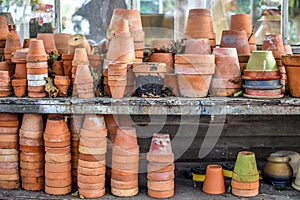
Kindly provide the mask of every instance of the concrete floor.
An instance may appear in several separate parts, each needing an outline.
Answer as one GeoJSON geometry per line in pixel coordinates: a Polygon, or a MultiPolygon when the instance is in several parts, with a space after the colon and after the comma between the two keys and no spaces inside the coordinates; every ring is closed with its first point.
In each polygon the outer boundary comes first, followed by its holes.
{"type": "MultiPolygon", "coordinates": [[[[237,199],[246,199],[244,198],[236,197],[227,192],[221,195],[209,195],[201,192],[201,185],[194,187],[194,182],[191,180],[186,178],[182,175],[180,173],[176,173],[175,186],[175,196],[169,199],[178,200],[207,200],[205,199],[214,200],[219,200],[228,199],[232,200],[237,199]]],[[[0,190],[0,199],[18,199],[22,200],[37,199],[47,199],[51,200],[56,199],[65,199],[63,200],[71,199],[69,200],[80,199],[76,194],[70,195],[72,194],[61,196],[54,196],[46,194],[43,192],[32,192],[19,189],[17,190],[0,190]]],[[[294,188],[289,187],[284,190],[277,190],[271,186],[262,183],[260,186],[260,193],[258,196],[249,198],[255,200],[293,200],[300,200],[300,192],[293,189],[294,188]]],[[[111,195],[108,188],[106,195],[98,199],[109,200],[119,199],[128,200],[143,200],[154,199],[147,196],[146,180],[146,176],[142,173],[139,178],[144,181],[140,181],[140,191],[138,195],[134,197],[128,198],[122,198],[111,195]]]]}

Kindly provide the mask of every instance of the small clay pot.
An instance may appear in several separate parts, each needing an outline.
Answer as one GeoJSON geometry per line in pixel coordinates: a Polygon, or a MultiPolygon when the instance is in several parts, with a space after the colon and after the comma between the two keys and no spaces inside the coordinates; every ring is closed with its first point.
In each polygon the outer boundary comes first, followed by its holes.
{"type": "Polygon", "coordinates": [[[38,33],[37,35],[37,39],[39,39],[43,41],[45,50],[47,54],[54,53],[54,54],[58,54],[58,51],[57,51],[54,39],[54,35],[53,34],[43,33],[38,33]]]}
{"type": "Polygon", "coordinates": [[[250,55],[250,48],[249,46],[247,34],[245,30],[237,30],[239,31],[233,30],[224,30],[222,33],[222,35],[220,47],[231,48],[236,48],[237,50],[238,55],[250,55]]]}
{"type": "Polygon", "coordinates": [[[54,36],[54,40],[57,51],[58,49],[58,54],[67,54],[68,52],[68,41],[71,35],[72,34],[64,33],[56,33],[52,36],[54,36]]]}
{"type": "Polygon", "coordinates": [[[225,192],[225,186],[224,179],[222,171],[222,166],[218,165],[208,165],[206,170],[206,174],[204,183],[202,191],[209,194],[221,194],[225,192]]]}
{"type": "Polygon", "coordinates": [[[279,34],[268,34],[266,35],[265,35],[262,47],[262,50],[272,51],[272,53],[275,59],[280,59],[282,55],[284,55],[286,54],[284,46],[282,40],[282,36],[279,34]]]}
{"type": "Polygon", "coordinates": [[[140,12],[139,10],[125,9],[119,8],[115,8],[110,22],[109,29],[110,30],[114,30],[119,29],[115,27],[119,25],[123,19],[124,19],[128,20],[129,30],[132,31],[138,30],[142,30],[142,23],[141,19],[140,12]]]}
{"type": "Polygon", "coordinates": [[[52,74],[55,76],[63,76],[64,74],[63,65],[63,61],[54,61],[52,65],[52,74]]]}
{"type": "Polygon", "coordinates": [[[58,135],[63,135],[68,134],[70,135],[67,123],[66,123],[64,118],[62,117],[54,117],[52,118],[48,118],[46,124],[45,133],[57,136],[58,135]]]}
{"type": "Polygon", "coordinates": [[[117,146],[124,148],[134,148],[138,145],[137,143],[137,139],[136,132],[135,128],[131,127],[119,127],[117,133],[115,140],[115,141],[114,145],[117,146]]]}
{"type": "Polygon", "coordinates": [[[28,52],[26,57],[26,61],[29,62],[44,62],[48,60],[48,56],[45,51],[44,45],[42,40],[37,40],[31,40],[30,43],[28,52]]]}
{"type": "Polygon", "coordinates": [[[8,66],[8,62],[3,61],[5,62],[0,62],[0,70],[3,71],[10,71],[9,64],[8,66]]]}

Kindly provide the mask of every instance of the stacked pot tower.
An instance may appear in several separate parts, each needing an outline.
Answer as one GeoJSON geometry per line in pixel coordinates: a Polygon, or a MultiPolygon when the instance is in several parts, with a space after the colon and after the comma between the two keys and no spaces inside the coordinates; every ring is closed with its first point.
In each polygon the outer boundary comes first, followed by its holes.
{"type": "Polygon", "coordinates": [[[45,192],[49,194],[56,195],[64,195],[70,193],[72,189],[71,159],[71,135],[64,117],[62,116],[49,116],[47,120],[46,126],[44,134],[45,154],[45,192]]]}
{"type": "Polygon", "coordinates": [[[136,129],[132,127],[119,127],[115,138],[113,147],[112,152],[112,160],[111,169],[112,167],[111,176],[111,193],[116,196],[125,197],[129,197],[134,196],[139,193],[138,182],[138,177],[139,155],[139,147],[137,142],[136,129]]]}
{"type": "Polygon", "coordinates": [[[7,36],[9,32],[8,26],[7,24],[6,17],[4,16],[0,16],[0,25],[1,23],[0,30],[0,56],[3,57],[4,55],[4,50],[7,37],[7,36]]]}
{"type": "Polygon", "coordinates": [[[149,152],[147,154],[147,159],[148,163],[147,170],[147,176],[148,182],[147,180],[148,194],[149,196],[155,198],[171,198],[174,194],[174,180],[175,176],[174,172],[175,168],[174,161],[174,153],[173,155],[169,134],[155,133],[153,135],[151,144],[149,152]]]}
{"type": "Polygon", "coordinates": [[[44,126],[43,122],[42,115],[38,114],[24,114],[23,116],[22,125],[19,131],[20,157],[21,178],[22,182],[22,188],[26,190],[39,191],[44,189],[44,147],[43,136],[44,126]]]}
{"type": "Polygon", "coordinates": [[[2,113],[0,116],[0,132],[1,136],[0,147],[0,189],[15,189],[20,187],[19,162],[18,136],[19,120],[17,114],[10,114],[2,113]]]}
{"type": "Polygon", "coordinates": [[[48,59],[48,55],[45,51],[44,45],[42,40],[32,39],[30,42],[29,47],[28,54],[27,52],[26,59],[27,62],[26,67],[27,71],[28,91],[28,95],[29,97],[38,98],[45,97],[48,95],[45,91],[45,86],[46,82],[45,80],[48,76],[48,65],[47,61],[48,59]]]}

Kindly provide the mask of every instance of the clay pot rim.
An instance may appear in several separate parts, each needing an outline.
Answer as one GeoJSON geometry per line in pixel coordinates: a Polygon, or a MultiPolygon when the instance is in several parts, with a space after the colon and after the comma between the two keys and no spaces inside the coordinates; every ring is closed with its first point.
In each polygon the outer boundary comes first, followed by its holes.
{"type": "Polygon", "coordinates": [[[267,160],[271,162],[279,162],[277,163],[285,162],[289,162],[291,160],[290,157],[287,156],[287,155],[280,153],[272,153],[268,158],[267,156],[267,160]]]}

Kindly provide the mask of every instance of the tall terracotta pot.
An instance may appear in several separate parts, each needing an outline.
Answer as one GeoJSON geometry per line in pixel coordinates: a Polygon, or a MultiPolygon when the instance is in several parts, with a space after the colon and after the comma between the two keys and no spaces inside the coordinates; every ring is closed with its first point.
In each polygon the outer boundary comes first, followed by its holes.
{"type": "Polygon", "coordinates": [[[298,55],[289,55],[287,56],[283,56],[282,59],[284,65],[286,70],[289,88],[289,90],[292,96],[295,97],[300,97],[300,83],[299,79],[300,67],[299,63],[300,61],[300,56],[298,55]]]}
{"type": "Polygon", "coordinates": [[[250,55],[250,49],[248,41],[247,34],[245,30],[237,30],[239,31],[233,30],[224,30],[222,33],[221,42],[220,47],[229,48],[236,48],[237,50],[238,55],[250,55]]]}
{"type": "Polygon", "coordinates": [[[45,50],[47,54],[54,53],[54,54],[58,54],[58,49],[57,51],[54,39],[54,35],[53,34],[43,33],[38,33],[37,35],[37,39],[43,40],[45,50]]]}

